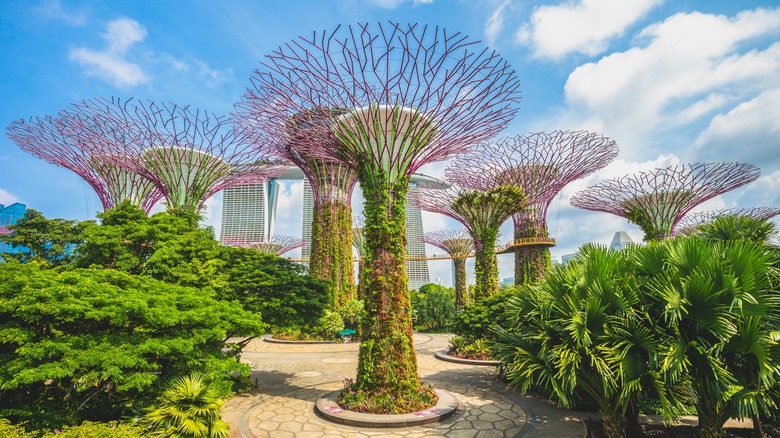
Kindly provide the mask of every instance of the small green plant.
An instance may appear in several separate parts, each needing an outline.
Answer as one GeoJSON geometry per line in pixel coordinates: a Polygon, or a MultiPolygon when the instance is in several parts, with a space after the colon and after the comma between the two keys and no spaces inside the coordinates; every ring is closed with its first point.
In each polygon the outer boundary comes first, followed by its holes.
{"type": "Polygon", "coordinates": [[[346,327],[354,329],[358,328],[361,320],[365,313],[363,300],[347,300],[339,310],[339,313],[346,327]]]}
{"type": "Polygon", "coordinates": [[[465,348],[467,356],[472,359],[481,360],[486,360],[491,359],[492,351],[489,344],[486,340],[482,339],[478,339],[471,343],[465,348]]]}
{"type": "Polygon", "coordinates": [[[336,338],[338,332],[342,331],[345,327],[344,322],[338,312],[329,310],[325,310],[325,311],[318,324],[316,331],[316,333],[320,335],[321,339],[329,339],[336,338]]]}
{"type": "Polygon", "coordinates": [[[158,406],[146,414],[145,421],[151,429],[150,435],[167,438],[223,438],[229,436],[229,427],[221,418],[222,401],[215,390],[198,374],[182,377],[171,382],[158,401],[158,406]]]}
{"type": "Polygon", "coordinates": [[[463,337],[459,336],[455,336],[450,339],[449,346],[449,354],[456,356],[464,354],[468,345],[468,341],[463,337]]]}
{"type": "Polygon", "coordinates": [[[7,438],[25,438],[30,436],[27,434],[22,426],[13,424],[11,424],[8,419],[0,418],[0,436],[7,438]]]}

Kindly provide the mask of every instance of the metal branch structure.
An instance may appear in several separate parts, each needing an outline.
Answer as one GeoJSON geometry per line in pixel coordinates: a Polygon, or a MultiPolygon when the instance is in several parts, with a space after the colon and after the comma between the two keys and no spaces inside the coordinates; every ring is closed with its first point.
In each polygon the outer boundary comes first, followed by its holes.
{"type": "Polygon", "coordinates": [[[263,253],[279,256],[287,252],[305,245],[305,241],[297,237],[281,235],[274,235],[267,241],[257,241],[253,239],[240,236],[225,237],[223,240],[224,243],[230,246],[253,249],[263,253]]]}
{"type": "Polygon", "coordinates": [[[624,217],[641,228],[645,234],[645,241],[660,240],[670,237],[677,224],[691,209],[707,200],[756,180],[760,174],[759,168],[751,164],[734,162],[735,163],[703,163],[685,164],[641,172],[620,178],[607,180],[578,192],[571,199],[571,204],[576,207],[596,211],[601,211],[624,217]]]}
{"type": "Polygon", "coordinates": [[[502,139],[494,143],[479,145],[472,150],[455,158],[446,171],[448,177],[470,187],[482,187],[486,184],[491,185],[495,181],[520,187],[531,202],[529,206],[513,215],[515,259],[515,284],[537,283],[551,266],[549,247],[556,243],[549,235],[546,216],[550,203],[565,186],[604,167],[614,160],[619,151],[615,140],[587,131],[554,131],[533,133],[502,139]]]}
{"type": "Polygon", "coordinates": [[[118,157],[89,146],[112,141],[113,135],[106,137],[95,135],[95,131],[102,130],[100,119],[91,118],[65,109],[56,116],[31,117],[27,120],[16,120],[7,127],[7,136],[23,150],[47,162],[69,169],[78,175],[92,187],[100,200],[104,210],[108,210],[126,200],[143,209],[148,213],[155,203],[163,197],[163,193],[151,182],[136,172],[114,165],[118,157]]]}
{"type": "Polygon", "coordinates": [[[426,233],[419,238],[423,242],[435,246],[443,250],[452,258],[455,281],[455,290],[456,296],[455,305],[456,309],[461,309],[468,304],[468,297],[466,273],[466,258],[472,254],[474,250],[474,241],[467,229],[445,229],[426,233]]]}
{"type": "MultiPolygon", "coordinates": [[[[265,107],[255,107],[256,101],[246,99],[236,105],[238,124],[248,129],[250,134],[258,139],[255,143],[268,154],[293,163],[300,168],[309,182],[314,195],[312,224],[311,251],[309,266],[309,272],[313,277],[329,281],[335,289],[333,294],[335,307],[339,308],[346,302],[355,298],[354,270],[352,260],[352,226],[351,221],[352,211],[351,204],[352,194],[357,181],[357,176],[351,167],[336,161],[327,161],[307,153],[297,147],[298,141],[307,138],[311,125],[324,122],[317,118],[316,112],[306,111],[292,116],[288,122],[292,135],[288,137],[286,142],[274,141],[263,141],[264,136],[261,124],[257,122],[258,114],[267,111],[265,107]]],[[[326,134],[321,141],[334,149],[338,141],[333,134],[326,134]]]]}
{"type": "Polygon", "coordinates": [[[497,183],[494,187],[483,187],[479,189],[467,188],[454,184],[448,189],[427,189],[421,188],[410,191],[410,201],[423,210],[434,212],[448,216],[462,223],[466,228],[473,241],[475,260],[475,273],[476,281],[474,297],[479,298],[490,296],[498,292],[498,267],[495,250],[501,224],[514,214],[529,205],[527,199],[519,187],[511,185],[502,185],[497,183]]]}
{"type": "Polygon", "coordinates": [[[689,213],[678,222],[672,232],[673,235],[689,235],[695,233],[697,228],[702,225],[710,222],[722,216],[743,216],[755,219],[770,219],[776,216],[780,215],[780,208],[768,207],[754,207],[748,208],[721,209],[695,213],[689,213]]]}
{"type": "Polygon", "coordinates": [[[96,123],[74,127],[74,131],[85,131],[94,140],[84,145],[93,155],[104,157],[113,165],[140,175],[153,183],[164,195],[170,211],[197,214],[205,201],[217,192],[231,186],[262,182],[285,171],[285,163],[275,162],[254,147],[246,130],[234,126],[229,118],[187,106],[149,101],[98,98],[81,101],[70,106],[69,111],[80,115],[82,120],[92,120],[96,123]]]}
{"type": "MultiPolygon", "coordinates": [[[[519,81],[514,71],[500,56],[459,33],[425,25],[385,23],[342,26],[288,42],[266,57],[261,68],[251,76],[252,85],[243,99],[257,108],[254,121],[271,141],[285,142],[294,137],[299,150],[327,162],[338,161],[355,170],[364,195],[366,253],[362,263],[366,314],[363,321],[361,346],[355,388],[373,397],[387,394],[399,401],[394,414],[424,407],[418,400],[421,386],[412,339],[410,299],[404,266],[405,252],[405,206],[410,176],[423,164],[446,159],[496,135],[514,117],[519,99],[519,81]],[[307,113],[312,122],[289,123],[291,118],[307,113]],[[306,138],[296,138],[302,123],[306,123],[306,138]],[[335,144],[324,140],[334,134],[339,141],[335,144]]],[[[341,394],[342,402],[348,405],[349,395],[341,394]]]]}

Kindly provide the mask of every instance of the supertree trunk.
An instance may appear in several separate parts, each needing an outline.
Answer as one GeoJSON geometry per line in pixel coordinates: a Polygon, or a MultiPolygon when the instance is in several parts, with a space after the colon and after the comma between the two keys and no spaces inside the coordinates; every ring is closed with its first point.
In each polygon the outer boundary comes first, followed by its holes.
{"type": "Polygon", "coordinates": [[[352,258],[352,210],[350,205],[338,200],[322,200],[315,203],[313,215],[311,256],[309,270],[310,275],[316,278],[330,281],[334,290],[334,305],[339,309],[345,302],[355,298],[354,272],[352,258]]]}
{"type": "Polygon", "coordinates": [[[410,310],[410,300],[405,269],[405,205],[408,188],[408,177],[402,177],[397,182],[389,183],[385,174],[373,175],[372,169],[360,169],[358,176],[366,200],[364,204],[365,226],[363,230],[365,241],[365,254],[362,265],[361,279],[364,284],[363,290],[366,315],[363,319],[356,384],[356,388],[375,394],[382,390],[399,400],[409,400],[421,387],[412,337],[412,322],[410,310]]]}
{"type": "Polygon", "coordinates": [[[495,244],[498,234],[498,228],[485,230],[474,236],[475,262],[475,275],[476,279],[475,294],[475,300],[485,297],[491,296],[498,292],[498,276],[499,272],[495,250],[495,244]]]}
{"type": "Polygon", "coordinates": [[[456,297],[455,306],[456,310],[462,309],[469,304],[466,271],[466,258],[453,258],[453,264],[455,280],[455,293],[456,297]]]}
{"type": "MultiPolygon", "coordinates": [[[[547,245],[522,245],[515,248],[515,284],[519,285],[535,283],[539,282],[547,271],[551,268],[552,264],[550,252],[547,245]]],[[[547,239],[549,235],[546,223],[541,223],[537,224],[529,218],[514,221],[514,235],[515,241],[526,238],[542,238],[547,239]]]]}

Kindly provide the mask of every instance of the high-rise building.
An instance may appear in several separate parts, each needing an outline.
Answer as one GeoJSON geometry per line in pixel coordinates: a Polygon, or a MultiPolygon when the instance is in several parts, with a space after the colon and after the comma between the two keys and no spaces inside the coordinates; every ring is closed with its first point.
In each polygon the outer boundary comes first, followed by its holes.
{"type": "Polygon", "coordinates": [[[230,187],[223,191],[221,232],[219,239],[223,242],[232,238],[238,238],[259,241],[268,241],[273,234],[275,214],[279,190],[278,183],[274,180],[270,180],[263,183],[250,184],[230,187]]]}
{"type": "Polygon", "coordinates": [[[619,250],[628,246],[634,243],[628,234],[624,231],[616,232],[610,244],[610,249],[619,250]]]}
{"type": "Polygon", "coordinates": [[[306,244],[302,247],[302,259],[309,260],[311,255],[311,243],[313,216],[314,194],[308,179],[304,178],[303,181],[303,187],[302,238],[306,244]]]}
{"type": "MultiPolygon", "coordinates": [[[[7,231],[6,226],[15,224],[19,219],[23,217],[27,210],[25,204],[17,203],[6,206],[0,203],[0,227],[3,227],[3,232],[7,231]]],[[[0,254],[5,253],[17,253],[25,249],[24,247],[12,247],[11,245],[4,242],[0,242],[0,254]]],[[[0,261],[2,261],[1,257],[0,261]]]]}
{"type": "MultiPolygon", "coordinates": [[[[426,256],[425,245],[419,238],[424,234],[421,210],[407,201],[406,206],[406,220],[407,254],[409,258],[423,258],[426,256]]],[[[428,260],[411,260],[407,259],[406,266],[408,281],[408,287],[411,289],[419,289],[419,287],[430,282],[428,260]]],[[[410,184],[414,185],[414,181],[410,184]]]]}

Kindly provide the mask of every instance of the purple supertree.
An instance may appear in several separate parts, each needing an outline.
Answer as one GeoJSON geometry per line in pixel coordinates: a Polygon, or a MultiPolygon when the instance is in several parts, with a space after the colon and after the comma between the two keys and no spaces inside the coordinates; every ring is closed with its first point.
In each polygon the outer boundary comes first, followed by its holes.
{"type": "Polygon", "coordinates": [[[0,235],[8,235],[14,232],[5,226],[0,226],[0,235]]]}
{"type": "Polygon", "coordinates": [[[694,233],[699,226],[710,222],[722,216],[743,216],[755,219],[769,219],[780,214],[780,208],[768,207],[754,207],[750,208],[739,208],[714,210],[687,214],[677,223],[672,233],[674,235],[689,235],[694,233]]]}
{"type": "Polygon", "coordinates": [[[455,281],[455,293],[456,297],[455,304],[456,309],[461,309],[468,304],[468,298],[466,276],[466,258],[473,254],[474,248],[474,241],[467,229],[447,229],[438,231],[428,232],[419,238],[423,242],[435,246],[443,250],[452,258],[455,281]]]}
{"type": "MultiPolygon", "coordinates": [[[[254,121],[271,140],[285,142],[295,137],[298,149],[327,162],[339,161],[355,170],[364,195],[366,252],[362,268],[366,297],[357,378],[352,388],[372,397],[390,395],[400,402],[391,411],[412,411],[426,404],[419,402],[421,385],[413,347],[410,299],[404,267],[405,251],[405,205],[410,176],[424,164],[445,159],[495,135],[515,116],[519,93],[519,82],[513,69],[499,56],[459,33],[446,32],[443,28],[412,24],[405,25],[390,22],[340,27],[331,32],[314,33],[310,38],[298,38],[280,47],[266,58],[262,70],[255,71],[245,101],[256,100],[263,111],[255,114],[254,121]],[[311,116],[311,122],[289,123],[297,114],[311,116]],[[333,134],[341,141],[334,143],[321,141],[333,134]],[[307,136],[296,136],[304,124],[307,136]]],[[[349,394],[342,392],[341,401],[347,408],[353,405],[349,394]]],[[[424,395],[431,401],[437,396],[428,388],[424,395]]]]}
{"type": "Polygon", "coordinates": [[[286,163],[272,161],[251,143],[249,133],[244,129],[235,127],[229,118],[186,106],[148,101],[97,98],[93,100],[85,100],[71,105],[72,111],[81,115],[83,120],[93,120],[97,122],[75,129],[85,131],[95,130],[89,136],[108,140],[88,142],[87,146],[93,155],[100,155],[119,167],[141,175],[153,183],[164,194],[170,211],[196,214],[208,198],[217,192],[231,186],[261,182],[285,172],[286,163]]]}
{"type": "Polygon", "coordinates": [[[527,134],[503,139],[494,143],[479,145],[472,150],[455,158],[447,171],[448,178],[457,180],[468,186],[480,188],[484,181],[498,180],[502,183],[519,186],[531,204],[521,211],[513,213],[515,258],[515,284],[536,283],[551,266],[549,247],[556,243],[549,235],[546,216],[550,203],[565,186],[573,181],[588,175],[606,166],[618,155],[618,148],[615,141],[601,135],[585,131],[552,131],[527,134]]]}
{"type": "Polygon", "coordinates": [[[707,200],[756,180],[760,174],[759,168],[753,165],[744,163],[695,163],[660,168],[650,171],[646,171],[616,179],[607,180],[578,192],[571,199],[571,204],[579,208],[610,213],[626,218],[640,227],[645,234],[645,241],[660,240],[670,237],[675,226],[691,209],[707,200]]]}
{"type": "MultiPolygon", "coordinates": [[[[333,296],[335,307],[340,307],[344,303],[355,298],[354,270],[352,256],[352,226],[351,221],[352,211],[351,204],[352,194],[357,181],[357,176],[352,168],[340,162],[323,160],[297,148],[298,139],[308,138],[308,127],[319,122],[315,115],[306,112],[292,116],[289,122],[293,135],[288,137],[286,142],[274,141],[264,141],[265,136],[261,124],[257,122],[256,115],[261,114],[267,110],[258,99],[246,99],[236,105],[238,123],[249,130],[252,135],[258,139],[255,143],[266,153],[291,162],[301,169],[309,182],[314,196],[312,224],[311,253],[309,263],[309,272],[313,277],[329,281],[335,289],[333,296]]],[[[337,139],[331,134],[320,140],[335,147],[337,139]]]]}
{"type": "Polygon", "coordinates": [[[280,256],[285,253],[294,249],[304,246],[306,242],[299,238],[291,236],[279,235],[272,235],[269,240],[261,241],[243,236],[223,236],[221,241],[227,245],[237,247],[253,249],[263,253],[271,254],[276,256],[280,256]]]}
{"type": "Polygon", "coordinates": [[[153,183],[135,172],[118,167],[114,163],[116,158],[88,147],[91,143],[111,140],[97,138],[84,129],[78,129],[78,126],[91,126],[100,124],[100,120],[83,117],[69,108],[60,112],[57,117],[46,116],[14,121],[7,127],[7,136],[23,150],[45,161],[69,169],[77,174],[91,186],[99,198],[105,211],[126,200],[143,209],[148,213],[152,206],[163,197],[162,192],[156,188],[153,183]]]}
{"type": "Polygon", "coordinates": [[[453,185],[445,189],[434,189],[416,188],[410,192],[410,201],[421,209],[446,215],[458,221],[465,226],[473,241],[475,261],[475,271],[476,283],[474,291],[475,298],[490,296],[498,292],[498,266],[496,256],[496,244],[501,224],[515,213],[528,205],[527,199],[520,188],[514,185],[496,183],[492,186],[483,185],[477,188],[459,186],[460,181],[451,181],[453,185]]]}

